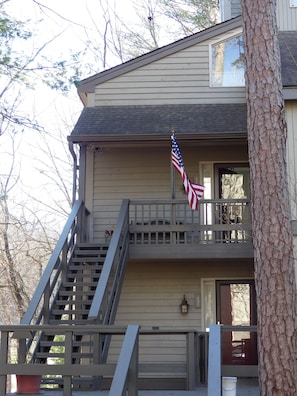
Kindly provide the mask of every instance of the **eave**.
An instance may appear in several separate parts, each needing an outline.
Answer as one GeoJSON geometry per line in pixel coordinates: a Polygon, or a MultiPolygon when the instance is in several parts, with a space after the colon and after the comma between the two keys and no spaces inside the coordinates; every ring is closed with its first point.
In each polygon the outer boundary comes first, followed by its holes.
{"type": "Polygon", "coordinates": [[[179,40],[157,49],[109,69],[100,73],[96,74],[77,83],[77,89],[82,101],[85,94],[92,93],[97,85],[144,66],[173,54],[187,48],[227,32],[230,30],[240,28],[242,25],[242,20],[240,16],[216,25],[179,40]]]}

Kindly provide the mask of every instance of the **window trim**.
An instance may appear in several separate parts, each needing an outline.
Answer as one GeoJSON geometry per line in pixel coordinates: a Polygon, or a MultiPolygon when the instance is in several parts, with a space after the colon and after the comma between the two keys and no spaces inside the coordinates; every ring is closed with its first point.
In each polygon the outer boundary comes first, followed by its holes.
{"type": "Polygon", "coordinates": [[[242,29],[237,29],[232,32],[228,32],[230,33],[225,35],[224,36],[210,42],[209,45],[209,84],[210,88],[220,89],[229,88],[227,89],[240,88],[245,88],[245,84],[243,85],[229,85],[231,86],[225,85],[219,86],[213,84],[212,62],[212,50],[215,45],[226,42],[235,38],[243,35],[242,29]]]}

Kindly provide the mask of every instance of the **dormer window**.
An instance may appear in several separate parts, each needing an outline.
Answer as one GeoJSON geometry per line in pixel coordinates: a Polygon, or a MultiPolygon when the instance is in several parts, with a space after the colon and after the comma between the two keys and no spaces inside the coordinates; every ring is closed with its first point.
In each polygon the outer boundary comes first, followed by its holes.
{"type": "Polygon", "coordinates": [[[228,87],[243,86],[245,85],[244,76],[244,52],[243,35],[238,35],[226,40],[215,43],[211,47],[211,86],[216,87],[228,87]]]}

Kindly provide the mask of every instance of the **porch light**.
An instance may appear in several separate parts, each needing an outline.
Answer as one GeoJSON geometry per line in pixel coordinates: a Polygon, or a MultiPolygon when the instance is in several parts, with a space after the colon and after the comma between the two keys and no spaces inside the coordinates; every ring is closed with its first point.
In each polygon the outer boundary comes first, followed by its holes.
{"type": "Polygon", "coordinates": [[[180,306],[181,312],[183,314],[188,313],[189,305],[186,299],[185,294],[184,296],[180,306]]]}

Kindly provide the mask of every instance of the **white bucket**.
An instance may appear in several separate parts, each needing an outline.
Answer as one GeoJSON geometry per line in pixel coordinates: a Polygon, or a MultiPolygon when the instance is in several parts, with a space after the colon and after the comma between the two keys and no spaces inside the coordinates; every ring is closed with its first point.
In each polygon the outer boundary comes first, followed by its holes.
{"type": "Polygon", "coordinates": [[[236,396],[236,389],[237,377],[222,377],[222,396],[236,396]]]}

